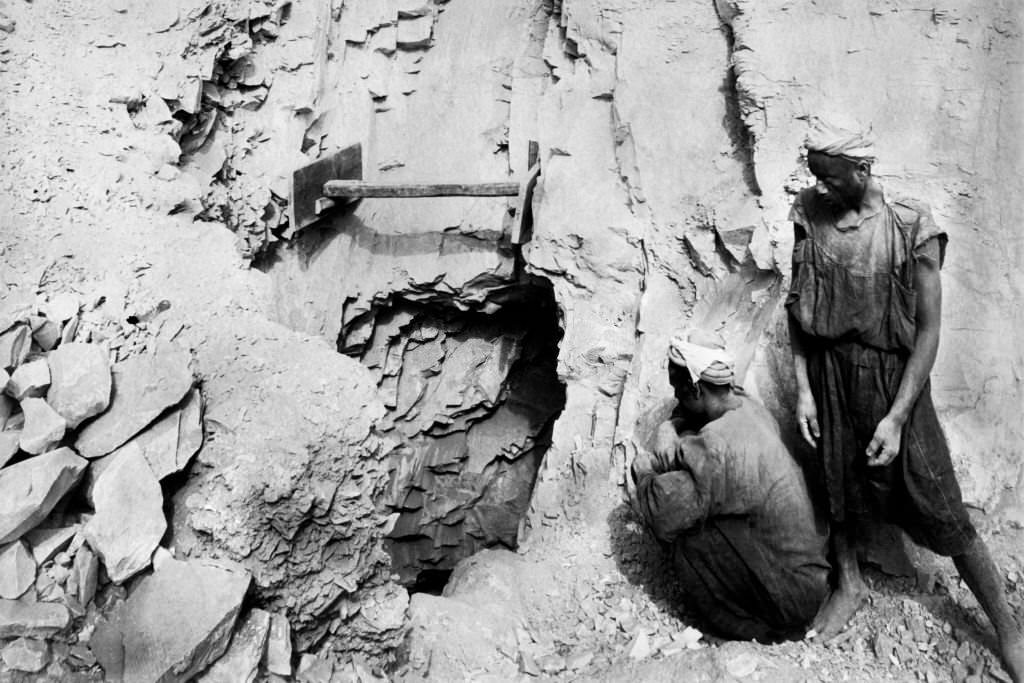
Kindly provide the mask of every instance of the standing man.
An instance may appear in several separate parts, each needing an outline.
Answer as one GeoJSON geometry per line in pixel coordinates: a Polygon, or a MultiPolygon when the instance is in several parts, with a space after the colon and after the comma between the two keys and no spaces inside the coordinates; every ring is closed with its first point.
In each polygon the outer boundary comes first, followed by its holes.
{"type": "Polygon", "coordinates": [[[798,394],[797,417],[803,438],[819,451],[827,490],[838,584],[811,626],[823,639],[838,635],[868,595],[857,564],[855,531],[859,521],[873,511],[903,528],[917,543],[951,558],[995,626],[1007,670],[1019,683],[1024,675],[1024,639],[1004,596],[1001,576],[965,511],[946,442],[930,398],[929,377],[939,343],[941,303],[940,271],[947,239],[924,204],[888,198],[870,172],[875,155],[869,134],[818,121],[806,140],[808,166],[818,184],[799,193],[789,214],[795,229],[792,284],[787,303],[798,394]]]}
{"type": "Polygon", "coordinates": [[[653,454],[638,454],[632,469],[638,510],[659,540],[668,546],[688,603],[721,636],[766,642],[801,637],[828,592],[825,536],[817,528],[803,475],[779,437],[778,425],[765,408],[733,385],[733,361],[718,336],[695,329],[690,335],[673,337],[669,353],[669,378],[678,403],[672,419],[661,426],[653,454]]]}

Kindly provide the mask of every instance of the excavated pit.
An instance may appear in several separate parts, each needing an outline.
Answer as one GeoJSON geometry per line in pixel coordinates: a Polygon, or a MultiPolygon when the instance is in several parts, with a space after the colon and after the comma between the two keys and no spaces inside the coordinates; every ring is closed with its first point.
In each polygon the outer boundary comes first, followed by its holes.
{"type": "Polygon", "coordinates": [[[343,329],[338,350],[358,359],[374,373],[387,413],[377,430],[398,442],[389,465],[389,482],[383,502],[391,516],[385,546],[392,559],[392,571],[411,592],[440,592],[457,562],[486,547],[516,549],[539,468],[551,440],[552,425],[565,406],[565,390],[556,373],[558,345],[562,335],[552,289],[545,283],[516,286],[501,291],[501,303],[487,306],[487,312],[462,310],[444,301],[426,304],[399,300],[371,311],[373,333],[364,343],[350,344],[343,329]]]}

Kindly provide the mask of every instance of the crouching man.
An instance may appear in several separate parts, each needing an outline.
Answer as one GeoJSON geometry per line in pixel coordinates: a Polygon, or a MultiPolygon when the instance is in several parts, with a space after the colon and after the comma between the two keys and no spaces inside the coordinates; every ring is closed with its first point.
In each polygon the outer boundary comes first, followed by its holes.
{"type": "Polygon", "coordinates": [[[766,642],[802,637],[828,592],[825,536],[817,530],[803,474],[780,439],[778,425],[763,406],[734,385],[733,362],[718,335],[697,330],[672,339],[669,352],[669,377],[678,405],[671,419],[660,427],[654,452],[638,455],[631,470],[636,489],[636,505],[657,538],[668,546],[688,602],[714,631],[725,637],[766,642]]]}

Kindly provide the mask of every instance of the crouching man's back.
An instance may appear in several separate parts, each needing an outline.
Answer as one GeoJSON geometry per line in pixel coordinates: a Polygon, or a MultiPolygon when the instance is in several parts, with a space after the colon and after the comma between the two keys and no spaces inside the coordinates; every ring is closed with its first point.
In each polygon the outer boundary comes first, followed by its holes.
{"type": "Polygon", "coordinates": [[[662,425],[654,454],[638,456],[633,466],[637,507],[656,536],[669,546],[689,605],[701,614],[708,626],[728,637],[769,641],[802,636],[828,592],[825,536],[818,530],[803,475],[780,438],[777,423],[762,405],[732,385],[731,359],[718,345],[697,332],[673,339],[669,377],[680,403],[672,420],[662,425]]]}

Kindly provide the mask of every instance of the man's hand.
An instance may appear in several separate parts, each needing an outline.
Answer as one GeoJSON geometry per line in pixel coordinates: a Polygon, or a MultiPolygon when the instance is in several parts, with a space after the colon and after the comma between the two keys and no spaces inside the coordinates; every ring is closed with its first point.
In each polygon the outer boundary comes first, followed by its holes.
{"type": "Polygon", "coordinates": [[[872,466],[886,466],[896,457],[900,449],[902,424],[890,416],[886,416],[879,423],[867,448],[867,465],[872,466]]]}
{"type": "Polygon", "coordinates": [[[649,452],[645,450],[638,450],[631,467],[631,473],[634,484],[639,483],[639,481],[645,474],[651,474],[655,472],[655,465],[654,456],[649,452]]]}
{"type": "Polygon", "coordinates": [[[801,434],[804,440],[812,447],[816,447],[818,438],[820,438],[820,431],[817,418],[816,405],[813,396],[810,391],[799,392],[797,404],[797,418],[801,434]]]}
{"type": "Polygon", "coordinates": [[[671,420],[662,423],[659,427],[655,438],[654,453],[661,462],[669,462],[674,455],[678,440],[678,434],[675,426],[671,420]]]}

